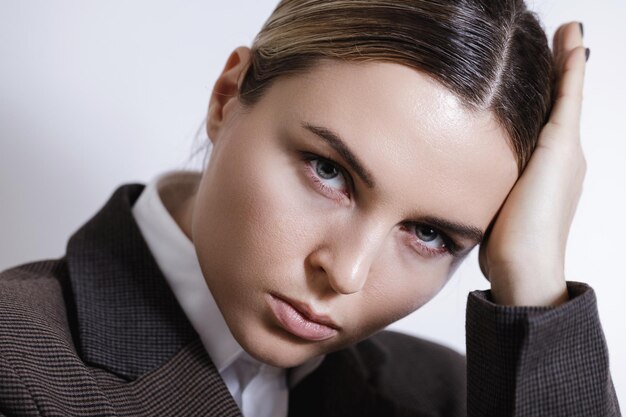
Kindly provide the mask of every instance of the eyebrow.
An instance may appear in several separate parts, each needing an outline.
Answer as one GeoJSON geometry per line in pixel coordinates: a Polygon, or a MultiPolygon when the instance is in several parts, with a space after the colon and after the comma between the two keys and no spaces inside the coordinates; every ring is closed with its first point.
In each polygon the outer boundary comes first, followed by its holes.
{"type": "Polygon", "coordinates": [[[358,175],[368,188],[374,188],[375,184],[370,171],[366,169],[360,161],[341,138],[338,134],[327,128],[313,125],[309,123],[303,122],[302,126],[332,147],[350,166],[354,172],[358,175]]]}
{"type": "Polygon", "coordinates": [[[455,222],[440,218],[431,216],[427,216],[420,219],[418,222],[428,224],[428,225],[446,232],[452,234],[471,240],[473,243],[478,244],[484,239],[484,233],[480,228],[455,222]]]}
{"type": "MultiPolygon", "coordinates": [[[[363,165],[338,134],[325,127],[314,125],[303,121],[302,127],[314,134],[333,148],[350,166],[369,188],[374,188],[375,184],[371,174],[363,165]]],[[[484,232],[478,227],[467,225],[441,218],[432,216],[424,216],[416,223],[425,223],[433,227],[441,230],[447,233],[468,239],[477,244],[483,240],[484,232]]]]}

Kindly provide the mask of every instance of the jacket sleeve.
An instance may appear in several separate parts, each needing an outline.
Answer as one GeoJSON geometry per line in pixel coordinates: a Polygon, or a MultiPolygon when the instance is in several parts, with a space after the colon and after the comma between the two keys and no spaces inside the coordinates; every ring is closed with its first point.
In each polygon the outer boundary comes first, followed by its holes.
{"type": "Polygon", "coordinates": [[[609,359],[606,343],[599,319],[594,290],[587,285],[568,281],[569,301],[558,307],[518,307],[498,305],[490,301],[490,291],[475,291],[469,294],[466,324],[467,353],[468,417],[592,416],[621,416],[609,369],[609,359]]]}

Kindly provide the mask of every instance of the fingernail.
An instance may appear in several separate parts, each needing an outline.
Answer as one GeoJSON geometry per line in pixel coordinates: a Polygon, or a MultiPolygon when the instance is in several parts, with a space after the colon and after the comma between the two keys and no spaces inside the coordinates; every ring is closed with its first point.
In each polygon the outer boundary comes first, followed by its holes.
{"type": "Polygon", "coordinates": [[[586,48],[585,53],[586,57],[586,61],[588,61],[590,54],[590,48],[586,48]]]}
{"type": "Polygon", "coordinates": [[[582,22],[579,22],[580,31],[581,33],[581,37],[584,37],[584,27],[582,22]]]}

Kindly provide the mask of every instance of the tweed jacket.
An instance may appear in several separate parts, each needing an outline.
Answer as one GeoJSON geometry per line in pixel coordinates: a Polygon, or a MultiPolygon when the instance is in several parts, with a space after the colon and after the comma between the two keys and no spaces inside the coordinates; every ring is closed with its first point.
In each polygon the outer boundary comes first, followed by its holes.
{"type": "MultiPolygon", "coordinates": [[[[69,239],[65,257],[22,265],[0,273],[0,416],[242,416],[238,408],[168,286],[143,239],[130,210],[144,187],[140,184],[129,184],[119,187],[103,208],[69,239]]],[[[467,308],[467,358],[434,343],[393,332],[381,332],[353,346],[327,355],[321,365],[289,391],[289,416],[466,416],[478,417],[535,416],[620,416],[619,408],[609,372],[607,348],[599,321],[594,291],[585,284],[569,282],[570,301],[557,308],[525,308],[498,306],[489,301],[489,291],[470,293],[467,308]]]]}

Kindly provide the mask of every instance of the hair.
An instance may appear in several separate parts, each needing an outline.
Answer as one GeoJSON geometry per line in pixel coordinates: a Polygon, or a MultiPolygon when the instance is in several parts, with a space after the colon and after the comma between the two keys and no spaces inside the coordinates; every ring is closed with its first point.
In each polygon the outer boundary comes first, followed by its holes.
{"type": "Polygon", "coordinates": [[[301,74],[330,59],[358,62],[382,61],[402,64],[427,74],[457,95],[468,109],[478,111],[485,110],[494,112],[497,121],[507,133],[509,144],[514,152],[520,174],[527,163],[536,145],[540,130],[547,121],[554,98],[554,82],[553,59],[545,34],[536,15],[528,10],[523,0],[281,0],[256,37],[251,48],[251,63],[244,75],[238,97],[244,106],[254,106],[273,82],[281,77],[301,74]]]}

